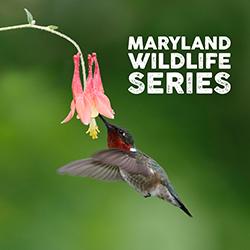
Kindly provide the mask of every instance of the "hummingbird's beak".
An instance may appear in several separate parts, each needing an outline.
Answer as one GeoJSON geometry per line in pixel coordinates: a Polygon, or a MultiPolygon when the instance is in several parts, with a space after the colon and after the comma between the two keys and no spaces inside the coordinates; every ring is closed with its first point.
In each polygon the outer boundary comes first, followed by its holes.
{"type": "Polygon", "coordinates": [[[103,116],[99,114],[100,119],[101,119],[107,128],[107,129],[111,129],[112,127],[113,126],[109,123],[108,123],[106,119],[105,120],[103,116]]]}

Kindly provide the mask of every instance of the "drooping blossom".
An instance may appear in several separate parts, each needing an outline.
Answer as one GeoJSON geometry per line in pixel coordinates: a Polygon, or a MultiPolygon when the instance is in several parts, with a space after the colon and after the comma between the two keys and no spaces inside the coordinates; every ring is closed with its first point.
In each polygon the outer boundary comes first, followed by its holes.
{"type": "Polygon", "coordinates": [[[80,55],[79,53],[75,55],[74,55],[73,59],[74,63],[74,72],[72,82],[72,89],[73,99],[71,103],[71,109],[69,113],[66,118],[61,123],[65,123],[71,120],[75,113],[75,111],[77,112],[77,116],[81,121],[83,124],[88,125],[90,121],[90,114],[89,109],[90,103],[89,101],[86,97],[83,91],[82,84],[81,82],[79,69],[80,65],[80,55]]]}
{"type": "Polygon", "coordinates": [[[83,92],[80,76],[79,70],[80,64],[80,53],[74,55],[74,73],[72,83],[72,87],[73,99],[71,103],[71,109],[69,113],[62,123],[65,123],[71,120],[74,115],[75,111],[77,112],[77,118],[79,118],[83,124],[90,126],[86,133],[89,133],[92,138],[96,140],[99,130],[95,118],[100,114],[112,119],[114,118],[114,112],[111,106],[110,102],[108,98],[104,93],[100,72],[99,65],[97,59],[96,54],[88,55],[88,75],[85,89],[83,92]],[[93,72],[93,63],[94,65],[94,75],[93,72]]]}

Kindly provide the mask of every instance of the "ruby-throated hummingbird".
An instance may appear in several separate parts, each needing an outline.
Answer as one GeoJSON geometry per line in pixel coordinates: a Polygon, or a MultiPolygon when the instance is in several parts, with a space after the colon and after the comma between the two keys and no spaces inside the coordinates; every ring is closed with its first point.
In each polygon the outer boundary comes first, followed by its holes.
{"type": "Polygon", "coordinates": [[[129,132],[125,129],[123,129],[106,121],[100,114],[99,116],[107,127],[108,137],[108,145],[109,149],[104,150],[94,154],[91,158],[75,161],[68,164],[58,170],[60,174],[67,174],[77,176],[91,177],[100,180],[115,181],[120,180],[126,182],[145,197],[156,196],[167,201],[183,210],[188,215],[192,217],[191,214],[181,201],[170,182],[166,173],[162,167],[153,159],[137,149],[136,149],[133,138],[129,132]]]}

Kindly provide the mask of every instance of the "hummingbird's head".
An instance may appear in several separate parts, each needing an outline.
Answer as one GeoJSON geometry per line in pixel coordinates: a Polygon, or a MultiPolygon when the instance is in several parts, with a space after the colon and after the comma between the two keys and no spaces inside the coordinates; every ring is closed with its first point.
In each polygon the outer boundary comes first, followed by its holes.
{"type": "Polygon", "coordinates": [[[129,152],[130,151],[135,151],[134,142],[132,135],[125,129],[119,127],[115,125],[111,124],[105,120],[103,116],[99,115],[99,116],[104,123],[107,128],[108,136],[107,141],[108,139],[108,147],[111,148],[116,148],[125,151],[129,152]]]}

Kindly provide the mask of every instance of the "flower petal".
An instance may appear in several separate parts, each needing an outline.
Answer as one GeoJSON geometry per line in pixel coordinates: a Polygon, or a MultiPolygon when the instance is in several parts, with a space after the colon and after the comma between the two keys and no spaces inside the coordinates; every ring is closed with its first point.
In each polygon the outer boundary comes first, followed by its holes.
{"type": "Polygon", "coordinates": [[[93,60],[91,55],[89,53],[88,58],[88,76],[87,78],[85,91],[87,94],[91,94],[93,91],[93,76],[92,72],[93,60]]]}
{"type": "Polygon", "coordinates": [[[72,82],[72,87],[73,97],[75,100],[76,102],[77,97],[83,93],[82,85],[80,75],[79,69],[80,65],[80,53],[78,53],[73,57],[74,63],[74,72],[72,82]]]}
{"type": "Polygon", "coordinates": [[[102,83],[100,71],[99,66],[96,55],[96,53],[92,53],[92,58],[95,64],[94,75],[93,79],[94,83],[94,87],[95,91],[101,92],[104,93],[104,91],[102,83]]]}
{"type": "Polygon", "coordinates": [[[61,124],[66,123],[71,120],[74,115],[75,111],[75,105],[74,100],[72,100],[71,105],[71,109],[69,113],[65,119],[61,122],[61,124]]]}
{"type": "Polygon", "coordinates": [[[76,109],[78,116],[83,124],[88,125],[90,123],[91,117],[91,108],[90,103],[87,97],[83,93],[83,95],[77,98],[76,103],[76,109]]]}
{"type": "Polygon", "coordinates": [[[96,107],[99,113],[107,117],[108,118],[113,119],[114,117],[114,112],[112,108],[108,97],[104,94],[99,92],[98,94],[97,92],[94,98],[96,107]]]}
{"type": "Polygon", "coordinates": [[[99,114],[99,113],[95,105],[92,105],[91,108],[91,118],[94,118],[98,116],[99,114]]]}

